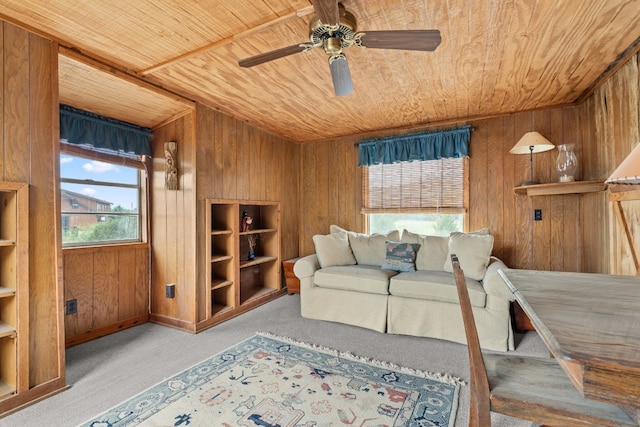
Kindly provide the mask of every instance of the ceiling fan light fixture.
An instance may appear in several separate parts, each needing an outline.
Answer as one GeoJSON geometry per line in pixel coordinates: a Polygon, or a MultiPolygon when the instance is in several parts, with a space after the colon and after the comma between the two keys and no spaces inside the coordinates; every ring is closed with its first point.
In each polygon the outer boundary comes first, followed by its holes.
{"type": "Polygon", "coordinates": [[[336,37],[330,37],[326,39],[325,38],[323,47],[325,51],[328,55],[333,56],[340,54],[342,50],[342,43],[340,39],[336,37]]]}
{"type": "Polygon", "coordinates": [[[427,51],[434,51],[441,41],[440,30],[394,30],[358,32],[356,19],[354,15],[345,9],[343,5],[336,0],[312,0],[316,15],[309,21],[309,42],[286,47],[250,57],[239,61],[240,67],[250,67],[301,52],[306,52],[320,46],[329,57],[329,65],[336,95],[343,96],[353,93],[353,84],[348,64],[343,52],[348,47],[354,45],[361,48],[427,51]],[[321,22],[321,16],[329,24],[321,22]]]}
{"type": "Polygon", "coordinates": [[[357,22],[355,16],[346,10],[342,4],[339,4],[339,16],[340,20],[337,25],[327,25],[321,22],[317,15],[313,17],[309,23],[309,36],[312,44],[318,44],[331,37],[335,37],[341,40],[344,39],[352,39],[357,29],[357,22]]]}

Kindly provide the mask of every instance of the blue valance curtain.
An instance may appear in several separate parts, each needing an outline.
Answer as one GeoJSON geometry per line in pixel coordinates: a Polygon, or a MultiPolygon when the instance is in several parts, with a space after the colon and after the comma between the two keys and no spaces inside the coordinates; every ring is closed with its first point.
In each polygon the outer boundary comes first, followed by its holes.
{"type": "Polygon", "coordinates": [[[369,166],[379,164],[391,164],[406,161],[415,161],[436,160],[444,158],[453,158],[468,157],[468,150],[471,128],[468,124],[458,128],[446,130],[425,132],[363,141],[358,144],[359,156],[358,166],[369,166]]]}
{"type": "Polygon", "coordinates": [[[105,149],[120,152],[151,156],[151,150],[150,143],[152,134],[151,129],[137,126],[132,124],[91,113],[65,105],[60,105],[60,138],[74,144],[89,144],[96,148],[105,149]]]}

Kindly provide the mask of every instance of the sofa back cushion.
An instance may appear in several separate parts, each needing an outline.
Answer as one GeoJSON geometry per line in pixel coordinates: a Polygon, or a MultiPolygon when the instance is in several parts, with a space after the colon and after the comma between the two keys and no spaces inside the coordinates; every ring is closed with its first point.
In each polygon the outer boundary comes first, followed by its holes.
{"type": "Polygon", "coordinates": [[[454,232],[449,236],[449,249],[447,259],[444,264],[444,271],[453,272],[450,255],[455,254],[457,255],[465,276],[477,280],[483,280],[491,256],[494,240],[493,236],[489,234],[462,233],[454,232]]]}
{"type": "Polygon", "coordinates": [[[333,233],[338,232],[343,232],[347,233],[350,246],[358,265],[365,265],[382,266],[385,260],[386,252],[386,241],[400,241],[399,231],[395,230],[389,232],[385,234],[373,233],[375,234],[363,234],[345,230],[340,227],[335,225],[331,225],[329,230],[333,233]]]}
{"type": "Polygon", "coordinates": [[[442,271],[444,263],[447,257],[449,240],[449,236],[432,236],[416,234],[405,229],[402,234],[401,242],[410,243],[417,243],[421,245],[416,258],[416,270],[442,271]]]}
{"type": "Polygon", "coordinates": [[[315,247],[315,251],[321,268],[333,266],[339,266],[352,265],[356,264],[356,260],[350,248],[347,233],[343,231],[326,235],[315,235],[312,237],[315,247]]]}

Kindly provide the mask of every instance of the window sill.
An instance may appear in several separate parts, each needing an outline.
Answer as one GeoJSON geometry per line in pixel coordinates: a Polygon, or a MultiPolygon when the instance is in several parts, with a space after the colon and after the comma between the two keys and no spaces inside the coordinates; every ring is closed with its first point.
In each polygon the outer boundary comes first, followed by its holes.
{"type": "Polygon", "coordinates": [[[135,249],[148,248],[149,244],[146,242],[137,242],[133,243],[129,242],[129,243],[100,244],[81,246],[77,246],[63,247],[62,249],[63,253],[68,252],[86,252],[109,251],[119,251],[129,249],[135,249]]]}

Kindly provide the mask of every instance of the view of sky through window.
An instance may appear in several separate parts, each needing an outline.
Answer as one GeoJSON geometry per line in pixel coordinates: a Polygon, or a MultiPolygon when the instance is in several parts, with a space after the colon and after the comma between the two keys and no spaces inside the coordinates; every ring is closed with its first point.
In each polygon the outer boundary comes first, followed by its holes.
{"type": "MultiPolygon", "coordinates": [[[[137,185],[139,169],[134,168],[61,154],[60,159],[60,177],[68,179],[103,181],[114,183],[137,185]]],[[[119,188],[110,186],[94,185],[88,183],[78,184],[62,182],[60,188],[112,203],[112,207],[120,206],[128,210],[138,211],[138,193],[136,189],[119,188]]]]}

